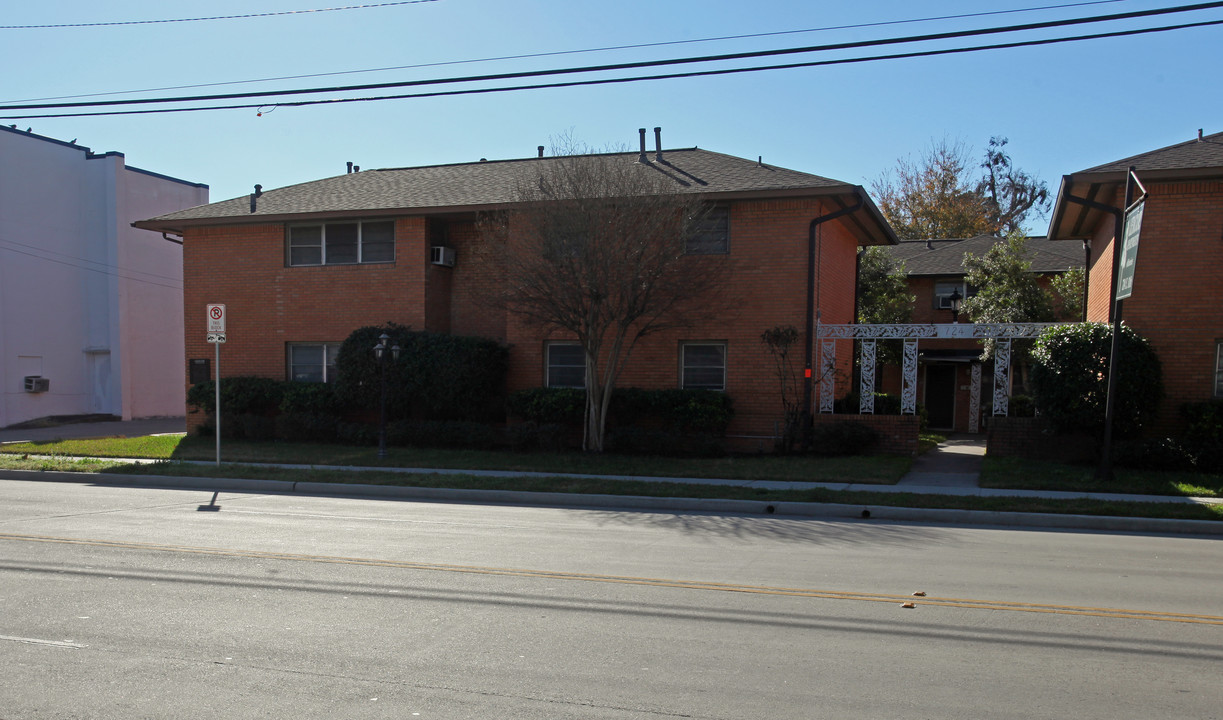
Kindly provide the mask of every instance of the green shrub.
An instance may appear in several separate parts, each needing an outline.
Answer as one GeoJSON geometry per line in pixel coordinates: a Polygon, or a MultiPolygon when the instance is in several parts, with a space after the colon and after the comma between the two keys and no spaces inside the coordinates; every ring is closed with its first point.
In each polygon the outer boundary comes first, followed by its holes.
{"type": "Polygon", "coordinates": [[[1036,406],[1034,400],[1030,395],[1013,395],[1009,400],[1008,407],[1008,415],[1011,417],[1034,417],[1036,414],[1036,406]]]}
{"type": "Polygon", "coordinates": [[[538,387],[512,393],[507,400],[507,407],[511,415],[539,424],[556,424],[577,427],[582,426],[586,403],[584,389],[538,387]]]}
{"type": "Polygon", "coordinates": [[[423,447],[473,449],[492,449],[496,444],[496,434],[493,428],[486,424],[467,421],[397,421],[387,426],[387,441],[389,445],[423,447]]]}
{"type": "Polygon", "coordinates": [[[492,340],[410,330],[405,326],[389,323],[387,325],[363,327],[353,332],[341,345],[337,354],[335,391],[340,401],[352,407],[379,408],[381,385],[380,368],[373,351],[383,333],[388,334],[390,344],[400,346],[399,360],[386,360],[387,414],[391,419],[483,420],[495,417],[501,410],[502,387],[508,364],[508,349],[492,340]]]}
{"type": "Polygon", "coordinates": [[[327,414],[304,412],[285,412],[275,418],[275,434],[278,439],[291,442],[338,443],[338,431],[339,419],[334,414],[327,414]]]}
{"type": "MultiPolygon", "coordinates": [[[[283,397],[285,383],[274,379],[252,376],[222,377],[221,388],[221,400],[223,415],[257,414],[263,415],[275,413],[279,407],[283,397]]],[[[198,407],[209,415],[215,412],[215,382],[210,380],[193,385],[187,392],[187,402],[198,407]]]]}
{"type": "Polygon", "coordinates": [[[1179,442],[1171,438],[1162,438],[1120,443],[1115,449],[1115,464],[1125,467],[1144,470],[1189,471],[1195,469],[1195,458],[1193,453],[1179,442]]]}
{"type": "Polygon", "coordinates": [[[547,452],[561,452],[569,449],[568,438],[569,432],[565,426],[555,423],[539,423],[532,421],[512,425],[507,428],[506,437],[509,447],[516,451],[530,451],[539,450],[547,452]]]}
{"type": "MultiPolygon", "coordinates": [[[[1031,378],[1035,402],[1043,416],[1057,432],[1086,432],[1102,436],[1107,396],[1109,364],[1113,331],[1111,326],[1103,323],[1078,323],[1050,328],[1036,342],[1032,355],[1031,378]]],[[[1114,409],[1114,433],[1120,437],[1137,435],[1146,420],[1155,414],[1163,392],[1160,360],[1148,343],[1127,326],[1122,325],[1120,341],[1120,365],[1114,409]]]]}
{"type": "Polygon", "coordinates": [[[278,409],[283,414],[338,415],[341,407],[334,388],[330,384],[293,381],[286,381],[282,387],[282,398],[278,409]]]}
{"type": "Polygon", "coordinates": [[[813,439],[812,448],[813,452],[819,455],[836,456],[861,455],[867,453],[878,438],[876,431],[865,424],[849,421],[816,422],[812,435],[813,439]]]}
{"type": "MultiPolygon", "coordinates": [[[[874,415],[901,415],[902,400],[899,395],[880,393],[874,393],[874,415]]],[[[834,414],[860,414],[860,393],[852,392],[834,402],[834,414]]]]}

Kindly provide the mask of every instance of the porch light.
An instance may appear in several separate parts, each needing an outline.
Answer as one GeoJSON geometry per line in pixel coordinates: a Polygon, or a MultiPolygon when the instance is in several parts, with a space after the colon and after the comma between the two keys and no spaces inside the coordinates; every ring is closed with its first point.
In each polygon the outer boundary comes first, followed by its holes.
{"type": "Polygon", "coordinates": [[[950,307],[953,317],[953,323],[958,323],[958,318],[961,302],[963,300],[963,296],[957,286],[953,291],[949,297],[950,307]]]}

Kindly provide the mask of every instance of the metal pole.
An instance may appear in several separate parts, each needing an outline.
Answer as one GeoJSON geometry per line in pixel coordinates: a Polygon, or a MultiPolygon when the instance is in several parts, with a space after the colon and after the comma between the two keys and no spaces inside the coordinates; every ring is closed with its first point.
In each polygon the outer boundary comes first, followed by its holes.
{"type": "Polygon", "coordinates": [[[214,385],[215,393],[215,421],[216,465],[221,465],[221,394],[220,387],[221,383],[220,362],[220,343],[214,343],[215,349],[215,381],[214,385]]]}
{"type": "Polygon", "coordinates": [[[1121,258],[1122,260],[1121,245],[1124,241],[1125,225],[1125,213],[1133,200],[1133,183],[1135,167],[1131,165],[1128,169],[1122,219],[1114,239],[1113,258],[1113,287],[1114,308],[1105,415],[1100,462],[1097,472],[1097,479],[1108,481],[1112,479],[1112,437],[1115,409],[1115,397],[1118,385],[1120,366],[1120,342],[1123,300],[1116,298],[1121,258]]]}
{"type": "Polygon", "coordinates": [[[385,347],[379,357],[380,379],[380,411],[379,442],[378,457],[381,459],[387,457],[386,442],[386,414],[385,410],[386,398],[385,368],[386,362],[386,355],[391,349],[385,347]]]}

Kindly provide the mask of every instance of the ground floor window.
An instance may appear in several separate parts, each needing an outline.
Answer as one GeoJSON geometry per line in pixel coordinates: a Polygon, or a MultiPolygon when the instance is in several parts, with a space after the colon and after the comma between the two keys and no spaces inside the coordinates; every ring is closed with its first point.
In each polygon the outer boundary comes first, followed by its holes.
{"type": "Polygon", "coordinates": [[[582,347],[575,343],[549,343],[546,347],[546,387],[569,388],[585,388],[586,367],[585,362],[585,353],[582,347]]]}
{"type": "Polygon", "coordinates": [[[686,342],[681,345],[681,387],[685,389],[699,389],[724,391],[726,384],[726,342],[686,342]]]}
{"type": "Polygon", "coordinates": [[[289,379],[296,381],[326,383],[333,382],[335,378],[336,359],[341,343],[292,343],[288,345],[288,368],[289,379]]]}

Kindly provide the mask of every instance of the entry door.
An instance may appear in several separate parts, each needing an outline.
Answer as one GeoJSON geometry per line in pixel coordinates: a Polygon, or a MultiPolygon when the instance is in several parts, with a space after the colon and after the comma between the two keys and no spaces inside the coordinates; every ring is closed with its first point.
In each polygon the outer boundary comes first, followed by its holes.
{"type": "Polygon", "coordinates": [[[931,364],[925,367],[925,403],[930,429],[954,429],[956,365],[935,365],[931,364]]]}

